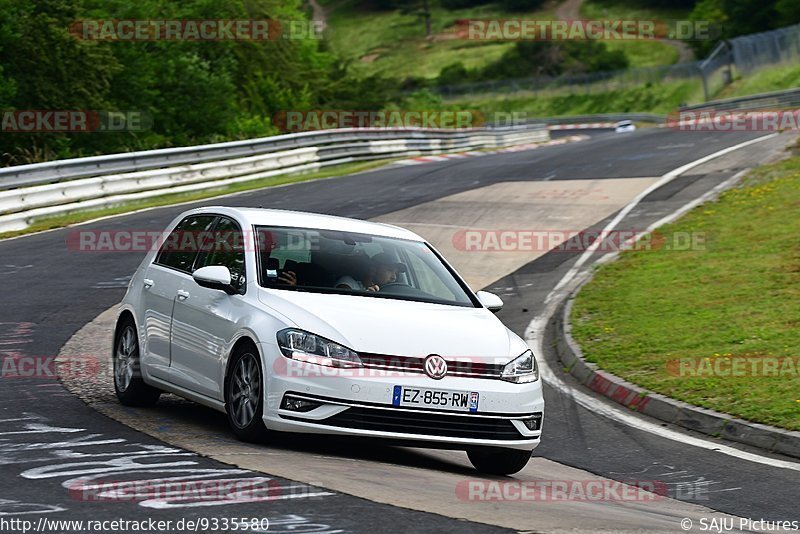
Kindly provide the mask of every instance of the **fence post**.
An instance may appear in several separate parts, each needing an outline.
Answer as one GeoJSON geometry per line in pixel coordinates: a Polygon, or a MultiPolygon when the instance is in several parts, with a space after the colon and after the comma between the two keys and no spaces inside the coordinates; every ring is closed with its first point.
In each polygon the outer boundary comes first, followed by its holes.
{"type": "Polygon", "coordinates": [[[708,82],[706,76],[705,71],[701,64],[697,66],[698,71],[699,70],[702,81],[704,97],[704,102],[709,102],[709,97],[708,82]]]}

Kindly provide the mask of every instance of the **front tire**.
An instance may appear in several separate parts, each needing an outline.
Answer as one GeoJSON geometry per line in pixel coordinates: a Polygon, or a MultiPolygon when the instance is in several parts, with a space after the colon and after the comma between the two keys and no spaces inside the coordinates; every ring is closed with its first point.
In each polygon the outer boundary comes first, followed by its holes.
{"type": "Polygon", "coordinates": [[[532,451],[527,450],[505,449],[498,448],[496,449],[482,449],[470,450],[466,452],[475,469],[484,474],[497,475],[511,475],[520,471],[526,466],[532,455],[532,451]]]}
{"type": "Polygon", "coordinates": [[[234,433],[240,440],[248,442],[259,442],[265,439],[267,432],[262,419],[263,415],[264,383],[262,368],[257,350],[251,346],[244,346],[234,354],[229,373],[226,379],[226,401],[225,406],[229,424],[234,433]]]}
{"type": "Polygon", "coordinates": [[[134,321],[128,317],[121,320],[117,328],[112,359],[115,392],[122,405],[136,407],[148,407],[153,405],[158,401],[161,391],[145,383],[141,373],[140,354],[138,338],[134,321]]]}

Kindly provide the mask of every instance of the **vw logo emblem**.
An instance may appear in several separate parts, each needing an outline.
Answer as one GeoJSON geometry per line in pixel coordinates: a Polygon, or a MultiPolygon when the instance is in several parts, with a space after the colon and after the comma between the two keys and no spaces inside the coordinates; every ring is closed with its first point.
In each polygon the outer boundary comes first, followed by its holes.
{"type": "Polygon", "coordinates": [[[424,365],[425,373],[431,378],[437,380],[442,379],[447,373],[447,363],[440,355],[432,354],[425,359],[424,365]]]}

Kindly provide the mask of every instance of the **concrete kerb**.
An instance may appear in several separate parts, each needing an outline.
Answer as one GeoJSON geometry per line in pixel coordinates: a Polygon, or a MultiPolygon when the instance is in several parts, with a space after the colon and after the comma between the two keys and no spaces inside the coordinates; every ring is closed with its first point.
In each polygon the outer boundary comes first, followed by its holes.
{"type": "Polygon", "coordinates": [[[717,438],[722,438],[800,459],[800,433],[739,419],[727,414],[695,406],[654,393],[598,368],[596,364],[586,361],[580,348],[572,336],[570,317],[574,299],[581,287],[593,278],[588,275],[569,295],[560,305],[546,329],[545,339],[549,338],[564,369],[583,385],[595,392],[633,410],[661,421],[699,432],[717,438]]]}

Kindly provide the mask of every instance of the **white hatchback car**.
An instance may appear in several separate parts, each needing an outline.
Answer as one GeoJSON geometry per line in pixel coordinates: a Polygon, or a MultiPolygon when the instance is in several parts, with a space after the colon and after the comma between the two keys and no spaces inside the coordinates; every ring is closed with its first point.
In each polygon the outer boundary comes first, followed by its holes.
{"type": "Polygon", "coordinates": [[[632,121],[628,120],[624,120],[616,123],[615,126],[615,133],[623,133],[632,132],[636,130],[636,126],[632,121]]]}
{"type": "Polygon", "coordinates": [[[502,300],[488,292],[474,292],[432,246],[416,234],[399,227],[344,218],[278,210],[209,207],[187,211],[174,220],[134,273],[116,323],[113,353],[115,391],[123,405],[153,405],[164,390],[227,413],[232,431],[242,440],[259,440],[270,430],[386,438],[401,443],[466,450],[476,469],[493,474],[510,474],[523,469],[541,438],[544,402],[536,359],[524,341],[503,325],[492,313],[502,308],[502,300]]]}

